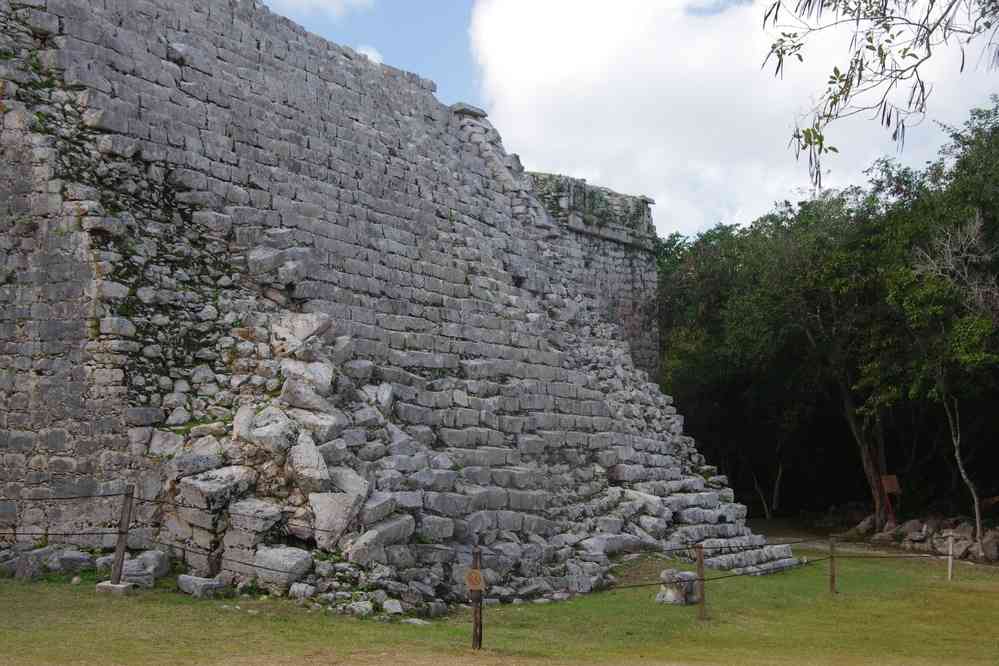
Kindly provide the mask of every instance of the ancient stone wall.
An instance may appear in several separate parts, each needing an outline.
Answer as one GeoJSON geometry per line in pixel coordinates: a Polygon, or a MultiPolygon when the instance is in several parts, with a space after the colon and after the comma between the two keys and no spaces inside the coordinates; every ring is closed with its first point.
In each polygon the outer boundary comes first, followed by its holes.
{"type": "Polygon", "coordinates": [[[563,234],[573,239],[564,250],[559,269],[571,273],[575,291],[600,304],[605,321],[619,322],[624,339],[628,342],[636,365],[648,372],[651,377],[658,378],[660,350],[655,296],[657,281],[657,271],[654,245],[656,234],[649,205],[655,202],[648,197],[623,195],[605,188],[588,185],[585,180],[550,174],[530,173],[534,194],[561,228],[563,234]]]}
{"type": "MultiPolygon", "coordinates": [[[[642,368],[655,369],[654,336],[642,307],[656,289],[647,201],[525,173],[480,109],[439,104],[431,83],[315,37],[252,0],[0,0],[1,146],[12,168],[0,175],[3,221],[0,335],[0,497],[0,518],[25,542],[44,532],[113,526],[113,500],[29,504],[15,500],[113,492],[133,482],[141,499],[131,535],[135,546],[168,544],[197,571],[263,579],[281,587],[304,575],[319,587],[336,585],[300,546],[367,568],[410,609],[460,599],[472,545],[482,544],[489,582],[503,600],[587,590],[608,583],[609,555],[690,542],[743,549],[733,556],[717,549],[711,565],[764,570],[791,556],[787,548],[767,547],[745,527],[745,509],[682,430],[683,419],[642,368]],[[273,577],[280,564],[295,568],[295,576],[273,577]]],[[[103,537],[83,536],[76,542],[99,546],[103,537]]]]}
{"type": "MultiPolygon", "coordinates": [[[[43,56],[44,34],[27,35],[9,14],[0,14],[0,128],[0,382],[0,495],[9,497],[62,496],[108,492],[107,480],[119,476],[112,471],[122,406],[119,371],[106,371],[100,349],[92,343],[100,332],[94,311],[94,272],[97,267],[81,225],[88,212],[72,200],[82,193],[71,184],[61,182],[55,172],[58,159],[48,132],[50,117],[42,107],[30,109],[17,99],[37,99],[55,84],[41,73],[48,68],[43,56]]],[[[0,525],[28,527],[80,523],[80,509],[61,504],[24,506],[0,501],[0,525]]],[[[87,505],[83,524],[110,518],[110,503],[97,501],[87,505]]]]}

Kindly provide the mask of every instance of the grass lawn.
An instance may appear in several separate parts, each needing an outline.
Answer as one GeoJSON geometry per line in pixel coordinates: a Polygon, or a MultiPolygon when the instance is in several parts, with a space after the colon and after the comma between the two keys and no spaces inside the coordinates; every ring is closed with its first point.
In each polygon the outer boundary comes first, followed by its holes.
{"type": "MultiPolygon", "coordinates": [[[[882,665],[999,664],[999,569],[958,564],[955,583],[947,583],[945,561],[842,559],[838,562],[840,595],[829,596],[825,562],[763,578],[737,577],[708,584],[709,622],[697,622],[695,608],[654,605],[655,587],[597,593],[558,604],[531,604],[485,608],[485,649],[474,655],[470,649],[470,613],[462,612],[424,627],[356,619],[303,609],[284,599],[195,601],[166,587],[123,599],[96,594],[90,580],[77,587],[58,580],[30,584],[0,580],[0,663],[6,666],[46,664],[434,664],[740,664],[877,664],[882,665]]],[[[654,581],[665,562],[651,557],[622,566],[622,583],[654,581]]],[[[817,558],[824,553],[803,551],[796,554],[817,558]]]]}

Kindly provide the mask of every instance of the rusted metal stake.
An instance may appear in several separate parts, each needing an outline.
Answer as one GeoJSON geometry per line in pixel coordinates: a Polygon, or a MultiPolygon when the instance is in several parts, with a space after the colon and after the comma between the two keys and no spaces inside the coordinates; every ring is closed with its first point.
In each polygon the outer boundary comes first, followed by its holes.
{"type": "MultiPolygon", "coordinates": [[[[472,646],[473,650],[479,650],[482,646],[483,631],[482,600],[483,593],[481,589],[474,589],[470,591],[473,608],[473,623],[472,646]]],[[[472,569],[476,571],[481,570],[481,552],[479,547],[475,545],[472,555],[472,569]]]]}
{"type": "Polygon", "coordinates": [[[112,584],[116,585],[120,584],[128,538],[129,526],[131,522],[133,501],[134,497],[134,485],[128,484],[125,489],[118,527],[117,541],[116,546],[111,579],[112,584]]]}
{"type": "Polygon", "coordinates": [[[699,610],[698,617],[700,621],[704,621],[708,620],[706,606],[706,589],[705,578],[704,555],[704,550],[703,545],[699,544],[695,547],[697,562],[697,572],[699,596],[699,610]]]}
{"type": "Polygon", "coordinates": [[[830,594],[838,594],[836,577],[837,575],[836,566],[836,561],[835,538],[829,538],[829,586],[830,594]]]}

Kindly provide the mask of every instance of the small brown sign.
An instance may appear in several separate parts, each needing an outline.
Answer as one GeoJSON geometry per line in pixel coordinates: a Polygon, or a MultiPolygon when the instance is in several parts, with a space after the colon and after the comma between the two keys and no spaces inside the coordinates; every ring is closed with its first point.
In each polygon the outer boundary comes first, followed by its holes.
{"type": "Polygon", "coordinates": [[[466,586],[469,591],[484,591],[485,587],[484,581],[481,570],[477,569],[470,569],[466,571],[465,580],[466,586]]]}
{"type": "Polygon", "coordinates": [[[901,495],[900,485],[896,475],[886,475],[881,477],[882,484],[885,492],[887,494],[901,495]]]}

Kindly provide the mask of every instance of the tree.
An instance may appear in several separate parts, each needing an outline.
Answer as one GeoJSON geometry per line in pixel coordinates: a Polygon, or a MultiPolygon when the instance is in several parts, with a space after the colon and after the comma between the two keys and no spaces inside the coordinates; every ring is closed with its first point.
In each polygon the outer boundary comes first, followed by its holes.
{"type": "Polygon", "coordinates": [[[792,358],[814,370],[817,382],[827,387],[836,397],[840,412],[858,452],[879,527],[886,523],[886,498],[881,479],[886,471],[882,394],[861,383],[865,368],[891,365],[880,358],[898,348],[891,342],[898,328],[884,300],[883,265],[891,260],[884,256],[883,228],[872,206],[874,202],[861,191],[853,190],[843,193],[829,193],[759,220],[751,227],[768,249],[755,254],[763,259],[752,271],[757,277],[752,287],[731,303],[731,345],[766,359],[766,348],[776,344],[781,357],[792,358]]]}
{"type": "Polygon", "coordinates": [[[911,375],[909,398],[925,397],[940,404],[945,414],[955,463],[961,478],[971,497],[976,527],[975,533],[980,549],[983,536],[981,505],[978,489],[967,468],[962,411],[962,402],[982,391],[991,379],[991,370],[999,364],[999,356],[994,352],[996,329],[990,311],[981,307],[977,296],[960,283],[975,267],[976,260],[994,254],[982,248],[980,220],[976,219],[955,229],[943,229],[927,248],[918,248],[911,268],[899,270],[890,298],[904,312],[911,337],[909,370],[911,375]]]}
{"type": "Polygon", "coordinates": [[[885,300],[880,266],[884,263],[882,229],[874,215],[869,198],[856,190],[784,207],[743,229],[721,225],[702,234],[694,243],[669,243],[673,250],[662,271],[661,304],[666,388],[699,417],[692,424],[718,433],[716,438],[747,468],[767,513],[778,507],[785,460],[794,444],[809,439],[802,431],[827,390],[836,396],[839,412],[856,447],[880,526],[886,521],[885,498],[881,482],[886,466],[881,403],[873,398],[881,395],[860,383],[866,367],[891,365],[877,360],[898,347],[893,342],[892,321],[885,300]],[[773,481],[770,492],[764,491],[759,472],[762,466],[773,481]],[[742,425],[740,430],[718,431],[736,417],[742,425]]]}
{"type": "Polygon", "coordinates": [[[827,142],[826,129],[835,120],[868,112],[891,132],[893,139],[902,143],[911,120],[925,115],[933,85],[924,78],[925,65],[940,48],[955,47],[961,51],[961,72],[966,64],[966,48],[976,42],[981,44],[991,66],[999,65],[999,0],[796,0],[793,5],[783,0],[774,0],[764,15],[764,26],[769,22],[781,32],[773,43],[763,64],[774,63],[775,75],[780,76],[789,60],[803,61],[807,43],[819,33],[844,28],[852,31],[852,38],[843,62],[833,67],[824,90],[815,105],[808,127],[796,126],[790,139],[797,156],[807,153],[810,175],[817,187],[821,187],[822,156],[838,150],[827,142]]]}
{"type": "Polygon", "coordinates": [[[803,424],[811,414],[813,389],[804,387],[812,368],[772,346],[764,346],[749,355],[731,335],[731,301],[743,294],[757,277],[757,269],[769,249],[748,230],[732,225],[719,225],[688,241],[676,233],[660,243],[660,328],[663,345],[664,388],[684,406],[692,431],[697,432],[703,448],[729,472],[748,471],[768,519],[779,509],[787,456],[793,451],[803,424]]]}
{"type": "Polygon", "coordinates": [[[952,137],[939,160],[918,171],[883,159],[868,171],[870,186],[841,192],[827,192],[796,205],[786,203],[748,226],[720,225],[691,240],[675,234],[660,245],[660,323],[664,348],[665,388],[675,395],[707,454],[720,463],[744,492],[757,493],[768,515],[780,506],[782,494],[802,509],[818,495],[837,502],[857,497],[860,478],[867,484],[879,527],[886,522],[886,502],[881,479],[886,471],[901,471],[911,508],[950,510],[968,494],[975,507],[976,535],[983,531],[980,497],[999,494],[999,479],[985,471],[999,464],[999,421],[993,415],[999,394],[999,97],[990,108],[974,110],[962,128],[945,128],[952,137]]]}

